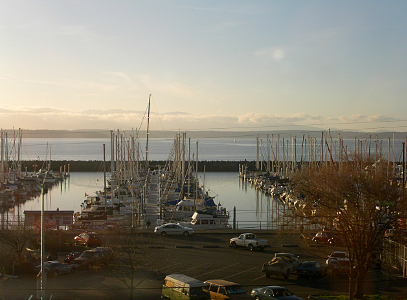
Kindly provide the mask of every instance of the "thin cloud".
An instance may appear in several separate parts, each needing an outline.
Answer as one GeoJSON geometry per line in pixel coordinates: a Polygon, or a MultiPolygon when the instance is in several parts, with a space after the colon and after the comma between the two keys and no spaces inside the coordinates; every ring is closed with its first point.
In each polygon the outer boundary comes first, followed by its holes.
{"type": "Polygon", "coordinates": [[[280,61],[284,59],[286,55],[287,49],[286,47],[269,47],[256,51],[254,54],[255,56],[260,57],[264,57],[269,58],[275,61],[280,61]]]}
{"type": "MultiPolygon", "coordinates": [[[[152,111],[150,121],[150,129],[155,130],[249,130],[257,129],[268,130],[274,127],[282,129],[292,126],[299,126],[320,128],[324,130],[328,128],[352,125],[355,131],[359,123],[365,123],[374,126],[381,122],[396,122],[407,121],[385,116],[368,116],[362,115],[342,116],[338,119],[332,118],[324,118],[318,115],[313,115],[305,113],[300,113],[284,116],[268,114],[260,114],[250,113],[243,115],[203,115],[177,111],[160,114],[152,111]]],[[[0,108],[1,128],[48,129],[63,129],[70,130],[88,128],[86,129],[137,128],[145,125],[146,116],[144,111],[124,110],[120,109],[106,110],[97,110],[73,111],[42,107],[18,107],[12,108],[4,106],[0,108]],[[16,122],[18,116],[18,124],[16,122]]]]}
{"type": "Polygon", "coordinates": [[[132,83],[132,81],[129,76],[128,77],[125,73],[121,72],[103,72],[103,74],[110,75],[111,75],[122,78],[127,81],[131,83],[132,83]]]}

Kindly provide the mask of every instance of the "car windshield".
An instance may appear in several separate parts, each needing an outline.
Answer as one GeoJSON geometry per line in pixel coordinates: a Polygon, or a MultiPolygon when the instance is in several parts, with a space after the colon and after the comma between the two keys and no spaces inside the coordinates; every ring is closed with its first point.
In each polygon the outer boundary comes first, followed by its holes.
{"type": "Polygon", "coordinates": [[[226,287],[227,293],[230,294],[244,294],[247,292],[240,286],[229,286],[231,287],[226,287]]]}
{"type": "Polygon", "coordinates": [[[190,295],[193,296],[198,295],[196,296],[202,295],[207,293],[203,290],[203,287],[193,287],[191,288],[190,289],[190,295]]]}

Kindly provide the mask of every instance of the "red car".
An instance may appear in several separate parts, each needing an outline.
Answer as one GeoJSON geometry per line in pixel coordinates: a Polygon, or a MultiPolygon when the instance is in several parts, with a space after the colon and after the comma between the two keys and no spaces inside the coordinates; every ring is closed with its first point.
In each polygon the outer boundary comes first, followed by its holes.
{"type": "Polygon", "coordinates": [[[101,246],[102,242],[99,236],[94,232],[84,232],[75,237],[74,240],[75,245],[82,245],[92,247],[97,247],[101,246]]]}
{"type": "Polygon", "coordinates": [[[97,250],[92,249],[94,250],[85,250],[79,257],[74,259],[74,264],[78,264],[78,268],[85,268],[89,269],[96,265],[101,265],[105,263],[104,257],[102,252],[97,250]]]}
{"type": "Polygon", "coordinates": [[[326,231],[321,231],[317,233],[316,234],[312,239],[313,242],[317,243],[321,243],[328,244],[330,239],[335,235],[334,233],[326,231]]]}

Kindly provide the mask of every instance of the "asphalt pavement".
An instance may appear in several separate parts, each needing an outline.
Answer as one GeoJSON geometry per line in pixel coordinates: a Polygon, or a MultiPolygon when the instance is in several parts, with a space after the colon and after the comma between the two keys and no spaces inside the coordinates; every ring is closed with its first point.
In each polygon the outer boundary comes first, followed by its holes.
{"type": "MultiPolygon", "coordinates": [[[[263,231],[257,234],[259,238],[268,239],[271,246],[263,252],[251,251],[242,248],[234,249],[228,246],[228,242],[231,237],[238,236],[241,232],[231,230],[224,232],[206,232],[196,233],[192,236],[170,236],[164,237],[156,235],[149,230],[142,233],[137,233],[140,253],[144,257],[136,269],[133,289],[134,293],[134,299],[160,299],[162,282],[166,275],[174,273],[181,273],[203,281],[211,279],[223,279],[239,283],[249,292],[252,288],[270,285],[279,285],[288,288],[298,296],[306,299],[311,295],[336,294],[348,294],[348,281],[346,277],[334,277],[330,275],[319,279],[299,278],[294,273],[286,280],[281,276],[272,276],[268,279],[261,271],[262,264],[272,259],[276,252],[288,252],[298,254],[301,260],[315,260],[324,262],[331,251],[344,249],[327,246],[315,246],[300,238],[298,234],[280,234],[273,232],[263,231]]],[[[106,267],[95,267],[90,270],[82,270],[71,274],[48,279],[44,289],[48,300],[51,295],[53,300],[96,299],[130,299],[129,279],[125,279],[114,265],[106,267]]],[[[402,296],[407,295],[406,280],[379,270],[368,274],[365,287],[367,294],[384,294],[402,296]]],[[[0,299],[8,300],[19,299],[36,299],[36,275],[25,275],[17,278],[2,278],[0,282],[0,299]]],[[[106,246],[116,247],[115,233],[104,236],[106,246]]]]}

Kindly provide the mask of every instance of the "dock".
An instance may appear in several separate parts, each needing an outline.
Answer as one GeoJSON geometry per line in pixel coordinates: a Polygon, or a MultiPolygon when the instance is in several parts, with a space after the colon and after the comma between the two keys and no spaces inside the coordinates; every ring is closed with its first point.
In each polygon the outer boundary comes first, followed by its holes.
{"type": "Polygon", "coordinates": [[[157,223],[157,221],[159,217],[160,212],[159,207],[159,174],[155,172],[154,172],[150,175],[149,185],[148,183],[145,205],[145,210],[144,223],[146,226],[148,219],[150,222],[150,227],[154,228],[157,223]]]}

